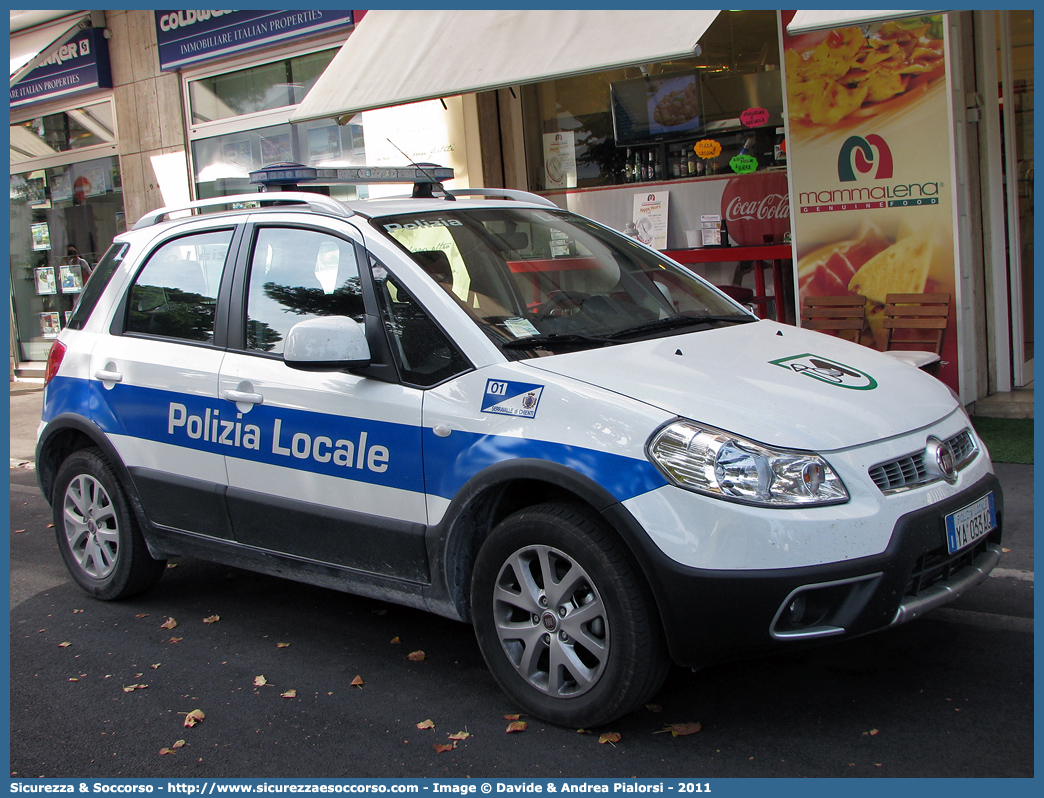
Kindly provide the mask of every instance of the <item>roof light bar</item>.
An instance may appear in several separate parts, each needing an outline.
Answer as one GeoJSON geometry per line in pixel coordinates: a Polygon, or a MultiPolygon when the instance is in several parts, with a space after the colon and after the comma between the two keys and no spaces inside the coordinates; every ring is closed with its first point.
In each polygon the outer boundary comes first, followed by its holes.
{"type": "Polygon", "coordinates": [[[250,182],[261,186],[261,191],[296,190],[301,183],[343,184],[405,183],[414,185],[414,195],[431,197],[433,188],[442,189],[442,181],[453,179],[454,169],[433,164],[417,164],[405,167],[316,168],[294,163],[278,163],[250,172],[250,182]]]}

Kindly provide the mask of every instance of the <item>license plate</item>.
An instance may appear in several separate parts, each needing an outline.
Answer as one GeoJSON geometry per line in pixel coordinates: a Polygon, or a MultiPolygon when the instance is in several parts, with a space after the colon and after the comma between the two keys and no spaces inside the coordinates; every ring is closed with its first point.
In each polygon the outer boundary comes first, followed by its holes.
{"type": "Polygon", "coordinates": [[[945,521],[948,553],[952,554],[970,545],[997,527],[995,500],[992,492],[975,502],[946,516],[945,521]]]}

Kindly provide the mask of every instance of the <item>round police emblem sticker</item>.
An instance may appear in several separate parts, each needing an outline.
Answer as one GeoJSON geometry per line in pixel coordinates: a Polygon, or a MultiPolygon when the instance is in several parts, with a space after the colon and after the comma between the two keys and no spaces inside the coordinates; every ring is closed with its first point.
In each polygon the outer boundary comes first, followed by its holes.
{"type": "Polygon", "coordinates": [[[777,359],[769,362],[800,375],[812,378],[830,385],[856,390],[872,390],[878,386],[877,381],[869,375],[851,366],[837,362],[825,357],[809,353],[777,359]]]}

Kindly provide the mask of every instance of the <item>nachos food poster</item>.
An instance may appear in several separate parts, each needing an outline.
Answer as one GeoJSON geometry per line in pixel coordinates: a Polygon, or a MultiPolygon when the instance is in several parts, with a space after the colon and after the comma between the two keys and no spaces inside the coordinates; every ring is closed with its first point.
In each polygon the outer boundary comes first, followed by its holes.
{"type": "MultiPolygon", "coordinates": [[[[857,295],[865,298],[866,320],[860,342],[885,350],[884,306],[887,294],[949,294],[950,308],[942,342],[940,378],[957,391],[959,378],[956,316],[954,200],[951,184],[951,116],[948,103],[943,14],[789,36],[783,37],[788,123],[788,141],[799,297],[857,295]]],[[[898,345],[899,332],[893,338],[892,348],[932,348],[927,345],[898,345]]]]}

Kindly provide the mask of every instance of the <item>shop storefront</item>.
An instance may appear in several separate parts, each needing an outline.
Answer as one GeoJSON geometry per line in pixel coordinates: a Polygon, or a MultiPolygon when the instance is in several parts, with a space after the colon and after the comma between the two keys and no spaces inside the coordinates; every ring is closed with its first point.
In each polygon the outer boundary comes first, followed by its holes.
{"type": "Polygon", "coordinates": [[[90,17],[71,17],[36,26],[21,35],[12,35],[10,155],[10,233],[11,355],[13,364],[45,360],[51,343],[68,319],[91,269],[125,225],[120,166],[107,42],[101,30],[87,26],[90,17]]]}
{"type": "Polygon", "coordinates": [[[875,250],[827,293],[852,297],[864,310],[860,342],[881,349],[891,345],[883,318],[889,294],[947,295],[940,376],[968,402],[1032,382],[1032,149],[1033,64],[1032,12],[955,12],[922,19],[881,20],[879,12],[796,12],[757,11],[611,12],[376,12],[344,47],[292,117],[295,123],[330,117],[347,123],[374,109],[432,98],[474,97],[484,183],[543,193],[560,205],[637,236],[753,304],[761,315],[801,324],[803,303],[840,255],[875,250]],[[828,213],[831,189],[807,186],[823,170],[837,182],[885,179],[883,142],[892,138],[896,181],[890,220],[870,206],[828,213]],[[814,124],[792,87],[805,81],[816,43],[854,43],[848,62],[826,60],[842,73],[809,104],[835,107],[814,124]],[[850,102],[847,114],[839,114],[843,91],[891,47],[890,75],[850,102]],[[910,259],[914,250],[921,263],[912,279],[889,286],[882,263],[910,259]],[[912,248],[910,232],[932,236],[931,246],[900,253],[893,246],[912,248]],[[877,264],[853,283],[853,274],[878,254],[877,264]],[[907,126],[901,132],[874,129],[884,121],[907,126]],[[787,68],[793,51],[804,68],[787,68]],[[879,113],[906,104],[906,114],[879,113]]]}

